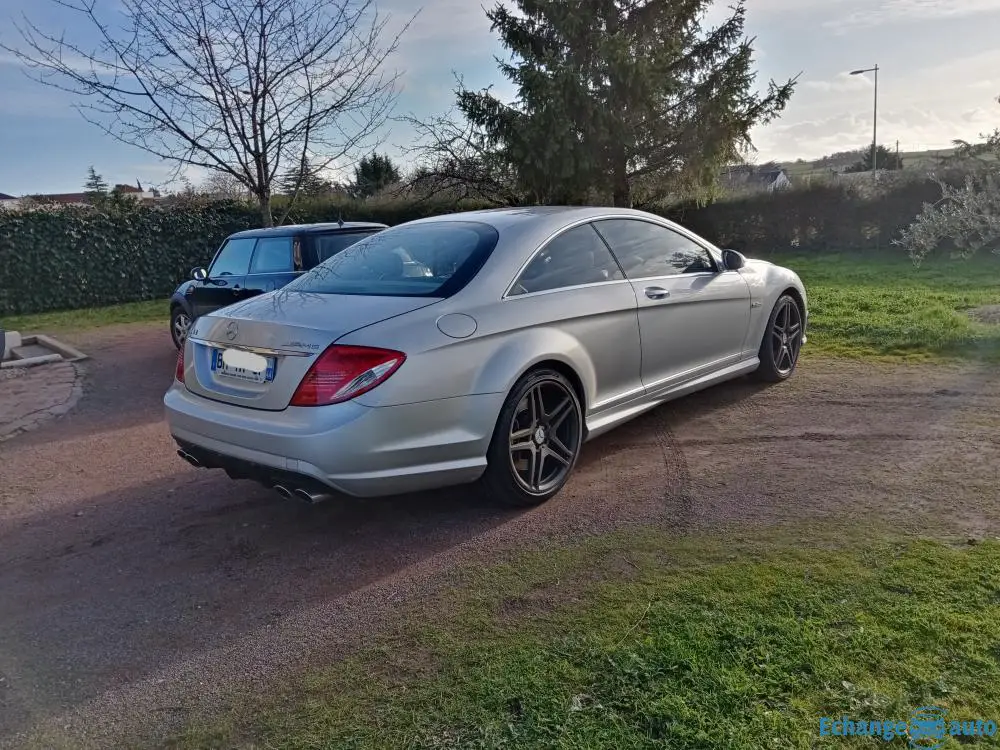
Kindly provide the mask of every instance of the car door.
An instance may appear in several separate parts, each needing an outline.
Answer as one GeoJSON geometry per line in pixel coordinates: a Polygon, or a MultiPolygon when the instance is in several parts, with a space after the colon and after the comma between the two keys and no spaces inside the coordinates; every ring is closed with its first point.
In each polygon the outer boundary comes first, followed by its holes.
{"type": "Polygon", "coordinates": [[[642,395],[640,342],[635,294],[608,248],[590,224],[586,223],[572,227],[551,239],[538,250],[521,272],[506,295],[510,308],[504,311],[522,327],[552,329],[556,341],[565,341],[567,336],[581,346],[592,367],[594,392],[589,394],[588,415],[593,416],[642,395]]]}
{"type": "Polygon", "coordinates": [[[257,240],[242,294],[237,295],[241,298],[247,298],[278,289],[291,282],[303,271],[302,252],[302,242],[300,237],[289,235],[261,237],[257,240]]]}
{"type": "Polygon", "coordinates": [[[632,285],[638,304],[638,316],[642,347],[642,381],[649,392],[654,394],[732,364],[740,358],[750,319],[750,289],[738,272],[723,270],[708,249],[690,237],[666,226],[642,219],[621,218],[596,221],[595,227],[611,248],[632,285]]]}
{"type": "Polygon", "coordinates": [[[191,297],[192,311],[195,318],[238,301],[241,297],[254,248],[257,238],[229,238],[216,254],[203,281],[195,283],[191,297]]]}

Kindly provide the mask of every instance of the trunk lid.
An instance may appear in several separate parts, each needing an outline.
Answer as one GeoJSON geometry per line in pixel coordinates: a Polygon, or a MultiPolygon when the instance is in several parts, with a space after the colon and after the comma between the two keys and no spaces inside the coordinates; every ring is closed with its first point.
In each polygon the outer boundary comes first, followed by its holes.
{"type": "Polygon", "coordinates": [[[287,407],[297,387],[317,357],[334,341],[353,331],[436,303],[439,299],[422,297],[383,297],[305,293],[277,290],[219,310],[197,319],[191,329],[186,347],[186,386],[192,393],[215,400],[261,410],[282,410],[287,407]]]}

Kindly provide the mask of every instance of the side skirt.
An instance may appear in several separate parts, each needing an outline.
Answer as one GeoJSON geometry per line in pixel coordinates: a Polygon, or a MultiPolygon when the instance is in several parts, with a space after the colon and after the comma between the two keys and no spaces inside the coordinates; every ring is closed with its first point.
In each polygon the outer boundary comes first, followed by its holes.
{"type": "Polygon", "coordinates": [[[723,369],[677,385],[668,391],[658,394],[652,398],[645,395],[627,403],[610,413],[601,414],[596,420],[587,420],[587,433],[586,440],[590,440],[611,430],[649,410],[667,402],[744,375],[754,371],[759,367],[760,361],[755,354],[752,359],[740,361],[723,369]]]}

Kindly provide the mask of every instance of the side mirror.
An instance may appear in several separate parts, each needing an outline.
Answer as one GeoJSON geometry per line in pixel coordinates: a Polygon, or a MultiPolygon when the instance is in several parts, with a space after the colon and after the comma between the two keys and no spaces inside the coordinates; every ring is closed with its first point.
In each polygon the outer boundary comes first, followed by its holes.
{"type": "Polygon", "coordinates": [[[193,279],[200,281],[206,280],[208,275],[206,269],[202,267],[197,267],[192,270],[191,275],[193,279]]]}
{"type": "Polygon", "coordinates": [[[746,257],[737,251],[730,249],[724,249],[722,252],[723,264],[725,269],[734,271],[743,268],[746,263],[746,257]]]}

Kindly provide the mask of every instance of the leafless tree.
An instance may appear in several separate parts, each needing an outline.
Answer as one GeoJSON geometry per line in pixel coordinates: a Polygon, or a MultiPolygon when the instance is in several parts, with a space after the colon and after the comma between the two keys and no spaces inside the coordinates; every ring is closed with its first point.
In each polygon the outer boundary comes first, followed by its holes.
{"type": "Polygon", "coordinates": [[[406,26],[392,36],[387,33],[388,18],[380,15],[372,0],[121,0],[118,16],[125,20],[121,27],[99,16],[97,0],[52,0],[99,40],[93,48],[44,30],[26,17],[16,26],[25,44],[20,48],[1,46],[18,57],[37,80],[75,94],[83,117],[113,137],[176,164],[178,173],[190,164],[236,179],[258,201],[264,226],[272,226],[271,193],[279,174],[307,158],[321,169],[356,151],[371,150],[396,101],[398,74],[385,71],[387,58],[393,53],[406,26]]]}
{"type": "Polygon", "coordinates": [[[236,200],[247,200],[252,198],[246,186],[243,182],[227,172],[216,171],[209,174],[201,183],[196,192],[214,197],[236,200]]]}
{"type": "Polygon", "coordinates": [[[414,160],[415,166],[408,178],[395,191],[428,199],[446,197],[450,200],[477,200],[499,205],[516,205],[524,200],[518,188],[516,171],[508,160],[486,136],[459,113],[452,110],[444,114],[421,120],[412,114],[398,118],[410,126],[416,133],[415,142],[404,152],[414,160]]]}

